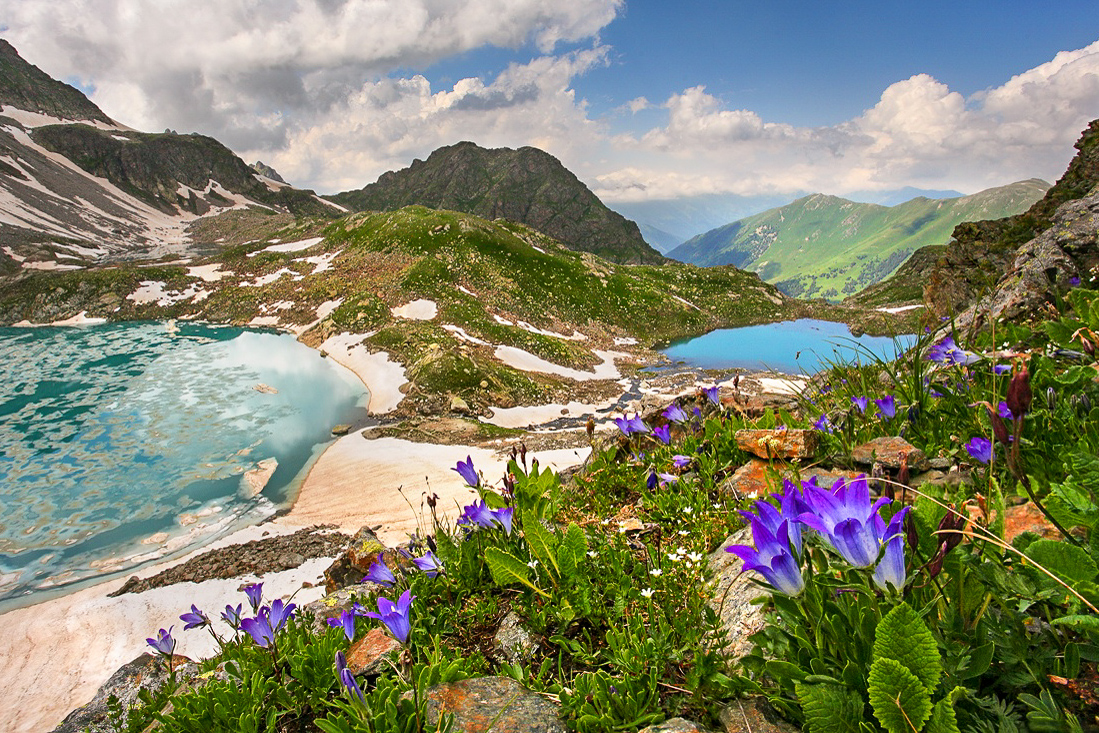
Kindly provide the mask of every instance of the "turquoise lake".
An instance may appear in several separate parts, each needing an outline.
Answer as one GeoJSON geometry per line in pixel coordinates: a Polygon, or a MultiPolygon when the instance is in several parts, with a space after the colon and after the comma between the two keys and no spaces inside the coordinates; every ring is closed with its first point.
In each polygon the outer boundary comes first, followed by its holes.
{"type": "Polygon", "coordinates": [[[129,571],[143,563],[193,548],[247,524],[259,521],[291,503],[307,468],[332,439],[330,431],[335,424],[363,422],[368,394],[356,376],[285,334],[195,324],[133,323],[78,327],[0,328],[0,575],[0,610],[35,601],[40,594],[94,578],[129,571]],[[245,474],[274,463],[278,464],[262,492],[253,498],[245,474]]]}
{"type": "Polygon", "coordinates": [[[915,337],[910,335],[894,338],[869,336],[853,337],[846,324],[810,319],[802,319],[733,329],[720,329],[686,341],[674,343],[662,352],[674,361],[682,361],[692,366],[713,369],[742,368],[755,371],[774,371],[786,374],[812,374],[826,367],[829,362],[843,361],[868,363],[872,361],[871,354],[887,361],[895,357],[897,348],[904,350],[914,343],[915,337]]]}

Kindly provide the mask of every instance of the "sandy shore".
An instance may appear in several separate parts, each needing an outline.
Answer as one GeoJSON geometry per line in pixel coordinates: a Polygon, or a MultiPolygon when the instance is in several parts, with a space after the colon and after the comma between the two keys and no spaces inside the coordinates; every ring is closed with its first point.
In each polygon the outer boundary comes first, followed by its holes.
{"type": "MultiPolygon", "coordinates": [[[[0,615],[0,670],[0,718],[12,733],[36,733],[51,730],[73,709],[89,701],[101,684],[118,668],[148,649],[144,639],[174,624],[181,654],[201,659],[214,651],[212,639],[204,632],[183,632],[179,617],[193,602],[213,617],[229,602],[243,601],[239,587],[258,578],[245,576],[233,579],[179,584],[111,599],[106,596],[124,583],[124,577],[87,588],[66,596],[0,615]]],[[[419,444],[393,438],[370,440],[355,432],[338,440],[314,464],[290,513],[272,522],[248,528],[193,553],[258,538],[265,533],[287,533],[316,523],[332,523],[351,533],[364,525],[381,526],[377,533],[388,544],[399,543],[418,527],[420,501],[429,488],[439,496],[439,509],[452,518],[475,496],[452,468],[469,454],[489,484],[498,484],[506,467],[506,458],[481,448],[419,444]]],[[[296,602],[308,602],[322,596],[321,588],[300,590],[303,582],[318,583],[331,559],[316,559],[294,570],[264,575],[263,582],[267,597],[287,596],[297,590],[296,602]]],[[[583,461],[586,451],[561,450],[537,454],[541,465],[562,468],[583,461]]],[[[145,569],[138,574],[144,578],[187,558],[145,569]]]]}

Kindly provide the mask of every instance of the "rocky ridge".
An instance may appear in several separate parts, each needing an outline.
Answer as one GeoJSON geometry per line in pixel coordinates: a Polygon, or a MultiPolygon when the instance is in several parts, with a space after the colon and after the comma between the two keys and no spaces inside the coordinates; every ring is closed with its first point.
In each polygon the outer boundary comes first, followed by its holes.
{"type": "Polygon", "coordinates": [[[534,147],[485,149],[471,142],[462,142],[435,150],[425,161],[416,160],[407,169],[383,174],[376,182],[361,189],[327,197],[343,206],[356,211],[389,211],[412,205],[470,213],[489,220],[500,218],[527,225],[559,241],[571,249],[593,253],[612,262],[657,264],[665,259],[646,243],[636,224],[606,207],[594,194],[553,156],[534,147]]]}

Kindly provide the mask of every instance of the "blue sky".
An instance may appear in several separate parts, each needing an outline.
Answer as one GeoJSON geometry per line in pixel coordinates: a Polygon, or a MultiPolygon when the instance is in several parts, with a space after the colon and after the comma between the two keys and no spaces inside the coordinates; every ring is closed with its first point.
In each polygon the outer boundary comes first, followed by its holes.
{"type": "Polygon", "coordinates": [[[815,190],[834,193],[914,187],[971,191],[1034,176],[1052,180],[1062,172],[1082,127],[1099,115],[1099,2],[1071,0],[1047,4],[1012,0],[960,2],[659,2],[647,0],[245,0],[98,0],[96,15],[88,16],[83,0],[0,0],[0,34],[48,73],[79,83],[110,116],[139,129],[193,131],[214,135],[249,160],[263,159],[295,184],[332,192],[360,186],[441,146],[468,139],[489,147],[535,145],[556,155],[607,201],[675,198],[705,193],[770,194],[815,190]]]}

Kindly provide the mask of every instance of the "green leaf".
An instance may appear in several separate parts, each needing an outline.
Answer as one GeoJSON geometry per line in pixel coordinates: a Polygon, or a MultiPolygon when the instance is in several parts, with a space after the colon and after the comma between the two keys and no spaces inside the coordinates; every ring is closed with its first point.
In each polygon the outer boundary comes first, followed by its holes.
{"type": "Polygon", "coordinates": [[[490,547],[485,549],[485,559],[495,583],[504,587],[518,583],[526,586],[544,597],[549,598],[548,594],[536,587],[529,579],[530,568],[518,558],[496,547],[490,547]]]}
{"type": "Polygon", "coordinates": [[[942,671],[941,658],[934,638],[918,614],[903,601],[882,618],[877,627],[873,651],[875,659],[884,658],[894,660],[903,666],[919,680],[930,694],[936,687],[942,671]]]}
{"type": "Polygon", "coordinates": [[[1059,617],[1051,622],[1054,625],[1061,625],[1084,631],[1093,632],[1099,632],[1099,616],[1092,614],[1083,614],[1081,615],[1071,615],[1059,617]]]}
{"type": "Polygon", "coordinates": [[[788,680],[799,682],[805,679],[807,673],[800,667],[792,663],[781,660],[768,660],[765,664],[765,668],[768,674],[776,680],[780,682],[788,680]]]}
{"type": "Polygon", "coordinates": [[[869,693],[870,703],[876,717],[888,733],[918,733],[931,715],[932,707],[929,694],[923,683],[906,667],[897,660],[887,657],[878,657],[871,665],[869,681],[869,693]]]}
{"type": "Polygon", "coordinates": [[[1027,549],[1026,554],[1035,563],[1050,571],[1071,585],[1081,581],[1094,581],[1099,570],[1088,552],[1079,547],[1060,541],[1043,539],[1032,543],[1027,549]]]}
{"type": "Polygon", "coordinates": [[[795,687],[799,703],[805,716],[807,733],[859,733],[860,725],[863,721],[864,702],[858,694],[839,685],[827,684],[807,684],[797,683],[795,687]]]}
{"type": "Polygon", "coordinates": [[[923,729],[923,733],[960,733],[952,704],[949,696],[940,700],[935,704],[931,716],[926,725],[923,729]]]}
{"type": "Polygon", "coordinates": [[[979,676],[985,672],[989,667],[994,654],[995,647],[994,642],[989,642],[985,644],[975,648],[971,652],[969,660],[961,675],[961,679],[971,679],[979,676]]]}
{"type": "Polygon", "coordinates": [[[557,543],[557,537],[543,526],[540,521],[529,516],[524,519],[524,536],[533,558],[539,562],[550,574],[555,581],[561,577],[560,569],[558,565],[556,549],[557,543]]]}
{"type": "Polygon", "coordinates": [[[574,577],[587,552],[588,547],[586,537],[583,530],[574,523],[570,523],[558,548],[557,553],[562,575],[566,580],[574,577]]]}

